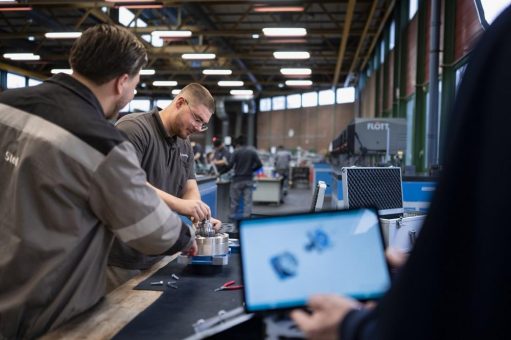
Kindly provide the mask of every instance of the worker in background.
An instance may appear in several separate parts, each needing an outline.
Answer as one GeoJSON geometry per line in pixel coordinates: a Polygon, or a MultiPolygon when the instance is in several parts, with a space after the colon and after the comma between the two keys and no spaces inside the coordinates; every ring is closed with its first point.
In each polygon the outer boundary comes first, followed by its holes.
{"type": "Polygon", "coordinates": [[[277,148],[275,159],[275,171],[283,178],[282,182],[282,186],[283,194],[286,195],[288,190],[289,184],[289,170],[291,158],[291,153],[287,150],[285,150],[283,146],[279,145],[277,148]]]}
{"type": "Polygon", "coordinates": [[[199,166],[203,166],[205,165],[205,161],[204,150],[201,144],[194,141],[191,141],[192,150],[194,157],[195,164],[199,166]]]}
{"type": "MultiPolygon", "coordinates": [[[[198,83],[191,83],[183,88],[170,105],[160,111],[156,108],[146,113],[138,113],[126,115],[116,123],[117,128],[126,134],[127,138],[135,147],[136,155],[147,175],[147,180],[155,189],[164,202],[174,211],[184,216],[190,217],[192,221],[197,222],[210,219],[217,231],[221,225],[220,221],[211,217],[211,211],[209,206],[202,202],[194,170],[194,153],[190,142],[188,138],[191,134],[205,131],[215,108],[214,99],[207,89],[198,83]]],[[[114,288],[161,260],[162,256],[147,256],[116,239],[109,257],[109,267],[108,276],[109,290],[114,288]]]]}
{"type": "Polygon", "coordinates": [[[133,97],[141,68],[148,62],[144,46],[134,34],[122,27],[103,24],[87,29],[74,43],[70,53],[69,62],[73,71],[72,75],[58,74],[37,86],[6,91],[0,94],[0,192],[0,339],[35,338],[87,310],[101,300],[105,293],[107,255],[114,236],[141,252],[149,254],[173,254],[182,250],[194,255],[197,251],[193,229],[181,221],[178,215],[170,210],[147,183],[132,145],[106,120],[113,118],[133,97]]]}
{"type": "Polygon", "coordinates": [[[390,289],[375,309],[365,309],[356,301],[343,297],[329,295],[311,297],[309,305],[312,314],[294,310],[292,317],[309,338],[333,339],[339,336],[342,340],[363,339],[399,340],[404,339],[425,340],[438,339],[510,339],[511,273],[510,218],[507,214],[511,189],[511,141],[508,137],[511,118],[509,111],[511,68],[511,45],[508,40],[511,33],[511,8],[508,8],[483,35],[472,52],[457,95],[454,111],[451,116],[443,171],[426,220],[409,258],[390,289]]]}
{"type": "Polygon", "coordinates": [[[214,137],[216,138],[213,138],[214,154],[212,163],[214,164],[217,170],[220,175],[226,173],[231,167],[230,161],[231,153],[227,149],[224,144],[223,139],[214,137]]]}
{"type": "Polygon", "coordinates": [[[233,220],[250,217],[252,210],[252,195],[254,187],[253,172],[263,167],[262,163],[256,151],[253,147],[246,145],[245,136],[240,136],[235,139],[235,150],[232,156],[230,165],[235,170],[231,180],[230,191],[230,219],[233,220]]]}

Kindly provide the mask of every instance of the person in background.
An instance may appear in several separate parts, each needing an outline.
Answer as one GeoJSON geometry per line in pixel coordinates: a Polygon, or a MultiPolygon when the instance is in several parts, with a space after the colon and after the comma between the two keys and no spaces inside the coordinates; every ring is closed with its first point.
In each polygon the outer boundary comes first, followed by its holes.
{"type": "Polygon", "coordinates": [[[507,8],[482,36],[472,52],[460,86],[448,131],[443,171],[425,223],[409,257],[389,291],[373,310],[361,308],[360,303],[344,297],[316,296],[310,299],[311,314],[295,310],[291,316],[308,337],[315,339],[374,339],[391,340],[412,339],[416,340],[447,339],[510,339],[511,273],[510,220],[506,213],[509,209],[509,194],[511,190],[511,140],[507,138],[511,124],[509,108],[511,69],[511,45],[508,40],[511,33],[511,8],[507,8]]]}
{"type": "Polygon", "coordinates": [[[196,164],[200,164],[201,166],[205,165],[205,159],[204,152],[203,148],[201,144],[194,141],[191,141],[191,144],[194,157],[194,160],[196,164]]]}
{"type": "Polygon", "coordinates": [[[231,153],[227,149],[224,144],[221,138],[216,138],[216,136],[213,140],[214,152],[213,163],[216,167],[217,170],[220,175],[226,173],[231,167],[230,163],[231,153]]]}
{"type": "Polygon", "coordinates": [[[287,150],[285,150],[283,146],[279,145],[277,148],[275,159],[275,171],[283,178],[282,182],[282,186],[283,194],[286,195],[288,190],[289,184],[289,169],[291,158],[291,153],[287,150]]]}
{"type": "Polygon", "coordinates": [[[0,151],[3,156],[0,161],[0,339],[35,338],[86,311],[100,301],[105,293],[107,255],[114,236],[131,247],[147,254],[173,254],[182,250],[194,255],[197,250],[193,229],[181,221],[178,215],[171,211],[146,182],[146,175],[140,167],[132,145],[106,120],[112,118],[133,98],[140,71],[148,60],[144,46],[128,29],[112,25],[101,24],[88,29],[74,43],[69,56],[69,62],[73,71],[72,75],[58,74],[36,86],[5,91],[0,96],[0,151]]]}
{"type": "MultiPolygon", "coordinates": [[[[116,123],[116,127],[126,134],[129,141],[134,145],[137,157],[142,167],[147,173],[147,180],[156,190],[164,202],[174,211],[189,218],[196,223],[209,218],[217,230],[221,227],[221,221],[212,218],[209,206],[202,202],[194,170],[194,153],[188,137],[192,134],[205,131],[215,108],[214,99],[206,88],[196,83],[191,83],[183,88],[170,105],[160,111],[156,108],[151,112],[126,115],[116,123]]],[[[116,240],[109,257],[108,283],[111,290],[160,260],[162,256],[148,256],[116,240]]]]}
{"type": "Polygon", "coordinates": [[[255,149],[250,146],[246,146],[245,136],[240,136],[235,139],[235,150],[232,156],[230,165],[234,168],[234,173],[231,180],[230,193],[230,219],[234,221],[235,219],[250,217],[252,210],[252,195],[254,186],[253,173],[262,167],[262,163],[255,149]]]}

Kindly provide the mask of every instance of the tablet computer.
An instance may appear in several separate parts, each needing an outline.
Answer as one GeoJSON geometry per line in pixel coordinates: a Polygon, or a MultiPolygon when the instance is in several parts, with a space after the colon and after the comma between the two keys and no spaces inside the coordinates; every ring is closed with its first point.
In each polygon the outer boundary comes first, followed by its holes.
{"type": "Polygon", "coordinates": [[[247,312],[261,312],[292,308],[305,306],[309,297],[317,293],[332,293],[344,295],[363,301],[381,297],[390,286],[390,277],[389,268],[385,258],[383,237],[376,209],[360,208],[354,209],[303,213],[239,220],[241,266],[245,307],[247,312]]]}

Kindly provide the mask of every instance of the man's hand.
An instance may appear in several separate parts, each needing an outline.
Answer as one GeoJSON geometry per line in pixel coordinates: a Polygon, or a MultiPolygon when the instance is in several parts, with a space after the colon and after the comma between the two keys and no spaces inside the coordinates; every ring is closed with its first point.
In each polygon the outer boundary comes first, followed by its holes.
{"type": "Polygon", "coordinates": [[[338,338],[338,328],[339,324],[351,309],[361,309],[361,304],[353,299],[331,294],[333,295],[314,295],[309,300],[308,305],[312,311],[312,315],[301,310],[295,310],[291,312],[291,317],[306,336],[309,339],[320,339],[324,340],[331,339],[333,340],[338,338]]]}
{"type": "Polygon", "coordinates": [[[183,255],[194,256],[198,253],[198,247],[196,241],[194,240],[192,244],[187,250],[183,251],[182,252],[183,255]]]}
{"type": "Polygon", "coordinates": [[[213,227],[217,233],[220,230],[222,222],[219,220],[212,217],[210,219],[211,224],[212,222],[213,227]]]}
{"type": "Polygon", "coordinates": [[[209,206],[199,200],[184,199],[180,199],[178,204],[176,204],[176,211],[180,214],[186,216],[192,217],[194,222],[197,221],[202,221],[211,217],[211,212],[209,206]]]}
{"type": "Polygon", "coordinates": [[[388,247],[385,253],[386,257],[386,258],[391,268],[395,270],[400,269],[406,262],[408,258],[408,254],[402,252],[393,248],[388,247]]]}

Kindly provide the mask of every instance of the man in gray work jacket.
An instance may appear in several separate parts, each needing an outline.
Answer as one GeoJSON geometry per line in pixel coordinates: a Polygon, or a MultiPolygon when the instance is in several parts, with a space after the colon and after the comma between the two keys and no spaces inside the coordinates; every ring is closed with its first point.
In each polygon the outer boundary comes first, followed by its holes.
{"type": "Polygon", "coordinates": [[[133,98],[135,88],[139,80],[139,71],[147,62],[146,50],[136,37],[126,29],[110,25],[97,25],[85,31],[73,46],[69,59],[73,75],[58,74],[38,86],[8,91],[0,94],[0,242],[0,339],[33,338],[53,329],[96,304],[104,294],[107,255],[114,236],[141,252],[148,254],[171,254],[184,250],[193,255],[196,251],[193,230],[181,221],[146,183],[146,175],[140,167],[133,147],[106,119],[111,118],[133,98]]]}

